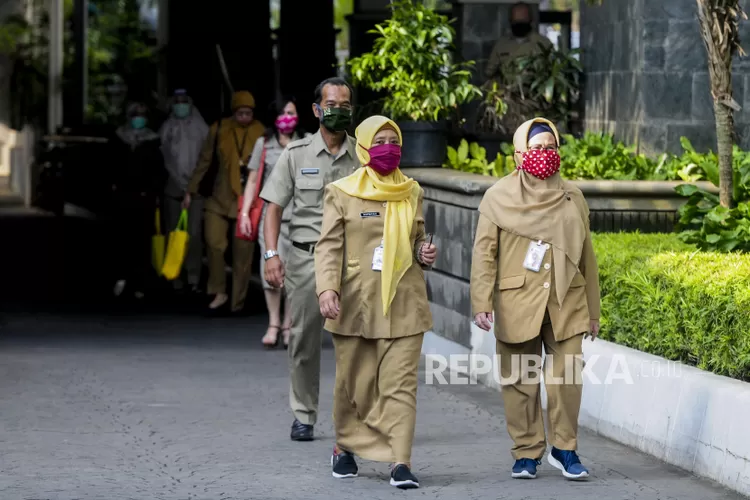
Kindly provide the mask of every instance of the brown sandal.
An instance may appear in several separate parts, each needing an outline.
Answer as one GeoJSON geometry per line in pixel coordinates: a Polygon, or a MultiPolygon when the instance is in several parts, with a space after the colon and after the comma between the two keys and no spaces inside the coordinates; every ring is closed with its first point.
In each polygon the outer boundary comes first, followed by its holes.
{"type": "Polygon", "coordinates": [[[278,346],[279,342],[279,337],[278,333],[280,329],[280,326],[269,325],[266,333],[262,339],[262,344],[267,348],[274,348],[278,346]],[[273,342],[266,342],[269,337],[271,328],[276,330],[276,334],[273,338],[273,342]]]}

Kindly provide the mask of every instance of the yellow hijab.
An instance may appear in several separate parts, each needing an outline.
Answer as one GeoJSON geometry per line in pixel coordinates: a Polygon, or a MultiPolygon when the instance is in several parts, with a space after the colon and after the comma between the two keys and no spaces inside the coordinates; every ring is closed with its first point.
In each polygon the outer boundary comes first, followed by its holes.
{"type": "Polygon", "coordinates": [[[413,262],[413,250],[411,240],[411,233],[421,189],[417,182],[407,177],[398,169],[383,177],[369,167],[370,157],[367,151],[372,145],[375,135],[384,127],[392,128],[398,135],[400,144],[402,144],[402,134],[396,123],[384,116],[375,115],[364,120],[355,131],[357,143],[356,153],[363,167],[350,175],[332,184],[348,195],[361,199],[387,202],[384,223],[384,233],[383,266],[381,274],[381,293],[384,315],[387,315],[391,304],[395,296],[398,284],[413,262]]]}

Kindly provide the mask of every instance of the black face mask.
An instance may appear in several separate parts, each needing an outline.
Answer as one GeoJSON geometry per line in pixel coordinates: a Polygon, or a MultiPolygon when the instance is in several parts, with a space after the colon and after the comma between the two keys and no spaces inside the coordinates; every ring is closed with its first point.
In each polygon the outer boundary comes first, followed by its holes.
{"type": "Polygon", "coordinates": [[[532,28],[531,23],[525,22],[521,23],[512,23],[511,26],[512,32],[515,37],[522,38],[527,36],[531,32],[532,28]]]}

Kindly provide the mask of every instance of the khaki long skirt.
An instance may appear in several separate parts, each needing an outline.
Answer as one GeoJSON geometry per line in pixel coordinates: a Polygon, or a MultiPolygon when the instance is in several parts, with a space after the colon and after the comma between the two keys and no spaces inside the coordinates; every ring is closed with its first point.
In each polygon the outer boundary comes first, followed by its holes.
{"type": "Polygon", "coordinates": [[[333,415],[337,444],[340,448],[366,460],[410,463],[416,418],[416,396],[418,381],[418,370],[423,338],[423,334],[393,339],[366,339],[359,337],[333,334],[336,362],[333,415]]]}

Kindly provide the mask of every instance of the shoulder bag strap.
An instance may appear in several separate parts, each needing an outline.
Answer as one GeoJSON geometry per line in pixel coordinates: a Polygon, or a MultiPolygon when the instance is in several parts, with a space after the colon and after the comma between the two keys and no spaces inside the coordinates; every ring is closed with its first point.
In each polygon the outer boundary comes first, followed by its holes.
{"type": "Polygon", "coordinates": [[[217,161],[218,160],[217,156],[218,142],[219,137],[222,123],[223,123],[223,119],[220,119],[217,128],[214,140],[213,151],[213,161],[217,161]]]}

